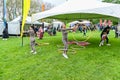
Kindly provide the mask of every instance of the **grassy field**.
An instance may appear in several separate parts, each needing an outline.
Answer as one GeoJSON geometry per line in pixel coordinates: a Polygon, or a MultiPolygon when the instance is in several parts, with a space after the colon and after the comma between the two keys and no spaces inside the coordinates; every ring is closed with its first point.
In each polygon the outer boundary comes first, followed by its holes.
{"type": "Polygon", "coordinates": [[[107,46],[105,45],[101,47],[97,46],[99,45],[100,37],[100,32],[96,31],[94,32],[87,32],[88,38],[83,36],[81,33],[69,33],[69,40],[82,41],[86,40],[91,44],[82,49],[82,47],[75,45],[69,45],[69,49],[68,53],[69,59],[65,59],[62,55],[62,52],[57,49],[61,49],[56,46],[58,46],[62,47],[63,45],[61,39],[61,33],[58,33],[57,36],[49,36],[46,32],[43,40],[37,40],[36,38],[37,43],[49,43],[49,45],[46,45],[36,46],[37,54],[35,55],[30,53],[29,38],[27,37],[24,38],[24,45],[22,48],[21,43],[21,38],[19,37],[10,37],[8,41],[3,41],[1,37],[0,42],[0,80],[120,80],[120,38],[114,38],[114,33],[112,30],[109,36],[111,46],[107,46]],[[71,52],[71,51],[74,47],[76,52],[76,53],[71,52]]]}

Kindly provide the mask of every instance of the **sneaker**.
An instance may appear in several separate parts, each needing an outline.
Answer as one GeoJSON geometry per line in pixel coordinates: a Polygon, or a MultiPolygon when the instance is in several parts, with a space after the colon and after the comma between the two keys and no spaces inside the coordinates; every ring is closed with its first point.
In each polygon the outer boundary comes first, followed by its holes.
{"type": "Polygon", "coordinates": [[[102,46],[105,44],[101,43],[102,46]]]}
{"type": "Polygon", "coordinates": [[[31,50],[31,54],[32,53],[35,51],[31,50]]]}
{"type": "Polygon", "coordinates": [[[103,45],[100,43],[99,46],[100,47],[103,45]]]}
{"type": "Polygon", "coordinates": [[[100,42],[99,47],[103,46],[105,44],[102,42],[100,42]]]}
{"type": "Polygon", "coordinates": [[[101,44],[99,44],[99,47],[101,47],[101,44]]]}
{"type": "Polygon", "coordinates": [[[37,54],[36,50],[33,54],[37,54]]]}
{"type": "Polygon", "coordinates": [[[111,44],[106,44],[107,46],[111,46],[111,44]]]}
{"type": "Polygon", "coordinates": [[[68,57],[65,53],[61,54],[67,59],[68,59],[68,57]]]}

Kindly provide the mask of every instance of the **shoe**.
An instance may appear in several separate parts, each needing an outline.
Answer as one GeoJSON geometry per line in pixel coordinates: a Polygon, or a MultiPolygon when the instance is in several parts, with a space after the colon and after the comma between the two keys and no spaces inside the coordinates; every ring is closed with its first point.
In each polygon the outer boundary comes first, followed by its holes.
{"type": "Polygon", "coordinates": [[[103,46],[105,44],[102,42],[100,42],[99,47],[103,46]]]}
{"type": "Polygon", "coordinates": [[[37,54],[36,50],[33,54],[37,54]]]}
{"type": "Polygon", "coordinates": [[[111,46],[111,44],[106,44],[107,46],[111,46]]]}
{"type": "Polygon", "coordinates": [[[32,53],[35,51],[31,50],[31,54],[32,53]]]}
{"type": "Polygon", "coordinates": [[[67,59],[68,59],[68,57],[65,53],[61,54],[67,59]]]}
{"type": "Polygon", "coordinates": [[[99,44],[99,47],[101,47],[101,44],[99,44]]]}
{"type": "Polygon", "coordinates": [[[100,43],[99,46],[100,47],[103,45],[100,43]]]}
{"type": "Polygon", "coordinates": [[[101,43],[102,46],[105,44],[101,43]]]}

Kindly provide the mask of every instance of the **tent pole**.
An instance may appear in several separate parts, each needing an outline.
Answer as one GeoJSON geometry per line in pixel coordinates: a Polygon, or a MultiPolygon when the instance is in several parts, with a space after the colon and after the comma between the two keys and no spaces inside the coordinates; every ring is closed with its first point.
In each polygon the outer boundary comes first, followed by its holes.
{"type": "Polygon", "coordinates": [[[120,23],[120,17],[118,20],[118,26],[120,23]]]}

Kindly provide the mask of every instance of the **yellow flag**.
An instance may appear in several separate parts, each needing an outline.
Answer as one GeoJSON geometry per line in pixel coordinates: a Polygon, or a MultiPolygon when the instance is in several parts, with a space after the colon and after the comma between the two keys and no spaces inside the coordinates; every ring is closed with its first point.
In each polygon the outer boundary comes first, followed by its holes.
{"type": "Polygon", "coordinates": [[[22,25],[21,34],[21,38],[23,35],[24,25],[26,21],[26,19],[30,9],[30,0],[23,0],[23,12],[22,25]]]}

